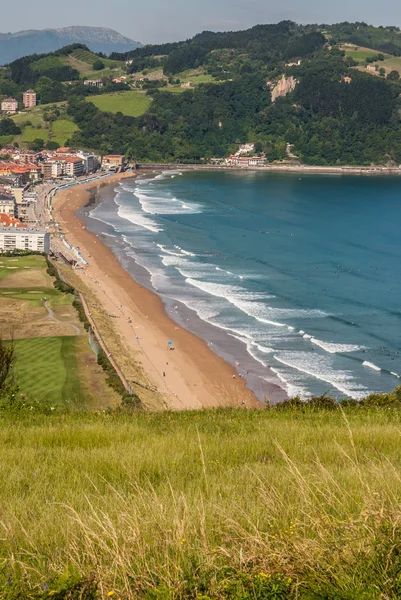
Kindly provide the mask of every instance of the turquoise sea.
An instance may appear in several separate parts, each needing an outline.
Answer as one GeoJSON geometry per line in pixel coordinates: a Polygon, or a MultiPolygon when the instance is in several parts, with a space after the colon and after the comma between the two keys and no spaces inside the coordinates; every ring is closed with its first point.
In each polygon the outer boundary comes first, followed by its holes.
{"type": "Polygon", "coordinates": [[[273,401],[288,395],[330,394],[360,398],[371,392],[390,390],[401,382],[401,178],[384,177],[222,172],[168,172],[124,181],[116,186],[102,190],[99,203],[87,213],[88,228],[94,231],[110,246],[133,277],[162,296],[169,313],[181,324],[203,337],[214,351],[234,364],[260,398],[273,393],[273,401]]]}

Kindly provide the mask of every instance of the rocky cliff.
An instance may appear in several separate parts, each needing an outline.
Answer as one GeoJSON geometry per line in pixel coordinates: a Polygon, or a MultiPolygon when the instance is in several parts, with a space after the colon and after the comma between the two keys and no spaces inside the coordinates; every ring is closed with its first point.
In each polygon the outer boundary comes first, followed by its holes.
{"type": "Polygon", "coordinates": [[[277,83],[270,83],[272,100],[274,102],[278,98],[286,95],[294,90],[298,82],[295,78],[291,76],[287,77],[284,74],[277,83]]]}

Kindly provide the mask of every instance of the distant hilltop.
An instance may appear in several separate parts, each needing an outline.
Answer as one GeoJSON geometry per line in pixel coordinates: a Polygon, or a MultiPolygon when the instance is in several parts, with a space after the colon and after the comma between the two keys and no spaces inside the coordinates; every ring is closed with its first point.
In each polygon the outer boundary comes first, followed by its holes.
{"type": "Polygon", "coordinates": [[[12,33],[0,34],[0,64],[4,65],[24,56],[52,52],[70,44],[77,43],[83,43],[94,52],[102,52],[107,55],[113,52],[125,53],[142,46],[139,42],[134,41],[111,29],[100,27],[72,26],[58,29],[29,30],[12,33]]]}

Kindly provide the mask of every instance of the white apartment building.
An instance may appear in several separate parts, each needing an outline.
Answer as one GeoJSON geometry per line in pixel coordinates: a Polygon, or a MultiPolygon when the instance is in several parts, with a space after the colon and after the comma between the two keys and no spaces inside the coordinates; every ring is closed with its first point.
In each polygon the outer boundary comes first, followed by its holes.
{"type": "Polygon", "coordinates": [[[16,201],[14,197],[8,197],[0,196],[0,214],[5,214],[11,217],[15,217],[16,213],[16,201]]]}
{"type": "Polygon", "coordinates": [[[50,237],[49,233],[32,229],[24,229],[0,227],[0,252],[11,252],[15,250],[28,250],[48,253],[50,246],[50,237]]]}
{"type": "Polygon", "coordinates": [[[14,114],[17,112],[18,108],[18,103],[16,99],[14,98],[5,98],[1,103],[1,110],[9,114],[14,114]]]}
{"type": "Polygon", "coordinates": [[[83,162],[83,169],[85,173],[90,173],[95,172],[99,165],[100,165],[100,161],[98,159],[95,154],[88,153],[83,151],[77,153],[77,157],[79,157],[83,162]]]}

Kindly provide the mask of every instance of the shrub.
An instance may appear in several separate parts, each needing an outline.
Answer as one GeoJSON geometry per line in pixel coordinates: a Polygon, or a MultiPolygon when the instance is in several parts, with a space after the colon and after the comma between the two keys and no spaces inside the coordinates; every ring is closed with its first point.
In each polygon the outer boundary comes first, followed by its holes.
{"type": "Polygon", "coordinates": [[[97,71],[102,70],[105,68],[105,64],[100,60],[96,60],[93,64],[93,69],[97,71]]]}

